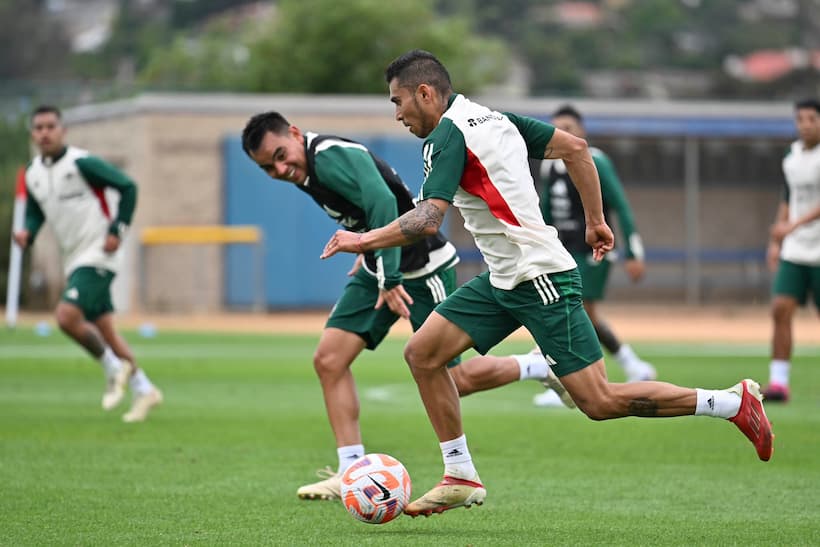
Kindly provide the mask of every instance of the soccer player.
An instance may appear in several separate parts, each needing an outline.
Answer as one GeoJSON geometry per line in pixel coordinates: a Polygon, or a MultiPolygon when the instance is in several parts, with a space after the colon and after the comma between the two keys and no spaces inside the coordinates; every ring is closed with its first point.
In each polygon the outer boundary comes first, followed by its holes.
{"type": "MultiPolygon", "coordinates": [[[[597,261],[593,259],[593,250],[585,241],[584,208],[579,194],[571,180],[564,161],[557,159],[542,161],[541,178],[543,185],[541,200],[541,210],[546,224],[557,227],[559,239],[572,255],[578,267],[582,282],[582,295],[584,307],[603,347],[607,349],[624,371],[627,381],[654,380],[657,374],[652,365],[640,359],[629,345],[621,342],[600,314],[596,303],[603,299],[614,253],[609,253],[604,260],[597,261]]],[[[644,276],[645,268],[642,240],[635,227],[633,214],[618,176],[612,163],[606,154],[597,148],[590,148],[590,153],[599,175],[605,220],[614,212],[617,216],[623,237],[624,265],[628,275],[634,283],[644,276]]],[[[577,137],[586,139],[586,132],[581,114],[574,107],[567,105],[558,109],[551,117],[552,125],[577,137]]],[[[549,389],[534,398],[536,406],[562,406],[560,398],[549,389]]]]}
{"type": "Polygon", "coordinates": [[[764,393],[766,400],[786,403],[789,398],[789,377],[792,348],[792,322],[796,307],[805,305],[810,292],[816,308],[820,313],[820,101],[812,98],[795,103],[795,121],[800,139],[792,143],[782,165],[785,181],[783,199],[779,206],[771,232],[767,255],[770,268],[776,271],[773,289],[772,313],[773,329],[769,384],[764,393]]]}
{"type": "Polygon", "coordinates": [[[559,242],[555,228],[544,224],[527,158],[562,158],[585,206],[586,240],[599,261],[614,245],[613,234],[604,220],[599,181],[585,141],[536,119],[493,111],[453,92],[447,69],[429,51],[413,50],[392,61],[385,73],[396,119],[424,141],[422,151],[425,177],[416,207],[386,226],[362,233],[337,231],[326,245],[321,257],[327,258],[339,252],[358,252],[410,244],[437,233],[450,203],[458,207],[490,270],[465,283],[437,307],[409,340],[404,352],[440,446],[445,474],[441,482],[404,509],[411,516],[441,512],[457,507],[483,503],[486,492],[472,459],[462,425],[458,393],[445,364],[471,346],[483,354],[522,325],[527,328],[578,407],[594,421],[630,416],[657,417],[704,415],[729,419],[752,441],[761,460],[772,456],[772,429],[762,406],[758,383],[747,379],[726,390],[691,389],[659,382],[610,383],[607,378],[600,344],[582,304],[580,276],[572,257],[559,242]]]}
{"type": "MultiPolygon", "coordinates": [[[[364,349],[375,349],[400,317],[410,320],[413,329],[417,329],[436,305],[454,290],[458,258],[454,246],[437,232],[400,248],[360,251],[350,273],[351,278],[328,318],[313,359],[314,368],[321,383],[328,417],[337,445],[338,467],[319,470],[320,481],[299,487],[296,494],[303,499],[339,499],[341,474],[354,461],[365,454],[359,423],[359,403],[351,364],[364,349]]],[[[385,226],[415,207],[410,192],[393,169],[361,144],[336,136],[304,132],[289,123],[279,112],[267,112],[251,117],[242,134],[243,148],[250,158],[271,177],[290,183],[309,196],[335,221],[354,234],[385,226]]],[[[477,357],[458,365],[458,353],[451,356],[449,371],[461,396],[524,379],[537,379],[564,394],[568,405],[574,404],[541,357],[529,354],[507,357],[477,357]]]]}
{"type": "Polygon", "coordinates": [[[137,187],[128,177],[111,165],[81,149],[65,144],[65,130],[59,109],[53,106],[39,106],[31,116],[31,137],[39,153],[31,162],[25,173],[27,195],[25,221],[25,228],[12,234],[14,240],[23,250],[32,244],[46,219],[50,222],[59,245],[67,282],[55,312],[57,322],[62,331],[80,345],[102,364],[107,384],[102,399],[102,409],[111,410],[120,403],[129,384],[133,393],[132,407],[122,418],[126,422],[137,422],[145,420],[150,410],[162,402],[162,394],[151,382],[142,369],[137,367],[132,351],[124,339],[115,329],[110,287],[122,261],[121,243],[133,215],[137,198],[137,187]],[[111,207],[104,195],[108,187],[120,194],[116,217],[111,218],[111,207]]]}

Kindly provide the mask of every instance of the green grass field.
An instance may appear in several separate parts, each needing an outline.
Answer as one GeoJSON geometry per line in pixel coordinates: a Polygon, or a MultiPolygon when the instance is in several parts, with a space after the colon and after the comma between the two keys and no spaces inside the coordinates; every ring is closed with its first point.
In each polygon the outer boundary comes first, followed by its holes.
{"type": "MultiPolygon", "coordinates": [[[[534,408],[530,401],[540,386],[527,381],[465,398],[462,407],[470,448],[489,493],[485,505],[423,519],[400,518],[384,526],[363,525],[348,516],[338,502],[302,502],[295,497],[297,487],[313,478],[315,469],[337,461],[319,389],[310,361],[316,337],[295,337],[161,334],[150,340],[127,333],[146,370],[163,390],[167,401],[143,424],[124,424],[119,420],[127,405],[107,414],[98,407],[103,382],[99,367],[59,334],[43,337],[22,330],[0,333],[0,545],[484,545],[820,545],[820,348],[800,348],[793,371],[793,403],[767,407],[777,435],[775,453],[770,463],[759,462],[752,446],[733,425],[717,419],[691,417],[665,420],[626,419],[596,424],[574,410],[534,408]]],[[[442,468],[437,443],[401,355],[402,340],[388,340],[378,351],[365,354],[355,366],[361,397],[363,430],[367,451],[388,453],[400,459],[410,471],[418,495],[438,481],[442,468]]],[[[725,387],[748,375],[765,382],[767,374],[766,346],[636,345],[657,366],[664,380],[700,387],[725,387]]],[[[498,353],[530,350],[525,340],[502,344],[498,353]]],[[[610,368],[613,380],[622,378],[618,370],[610,368]]]]}

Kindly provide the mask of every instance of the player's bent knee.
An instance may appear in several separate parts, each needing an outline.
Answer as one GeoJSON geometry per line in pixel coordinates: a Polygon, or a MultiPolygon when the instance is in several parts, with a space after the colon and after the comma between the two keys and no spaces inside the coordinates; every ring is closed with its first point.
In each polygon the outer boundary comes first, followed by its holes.
{"type": "Polygon", "coordinates": [[[415,341],[412,337],[406,345],[404,349],[404,358],[412,370],[427,370],[435,368],[438,368],[432,358],[432,354],[420,344],[415,341]]]}
{"type": "Polygon", "coordinates": [[[55,318],[60,329],[69,334],[77,330],[85,320],[81,312],[69,306],[63,305],[58,305],[55,314],[55,318]]]}
{"type": "Polygon", "coordinates": [[[343,363],[333,352],[322,350],[318,350],[314,353],[313,360],[314,369],[318,376],[321,377],[336,375],[342,372],[347,368],[347,364],[343,363]]]}

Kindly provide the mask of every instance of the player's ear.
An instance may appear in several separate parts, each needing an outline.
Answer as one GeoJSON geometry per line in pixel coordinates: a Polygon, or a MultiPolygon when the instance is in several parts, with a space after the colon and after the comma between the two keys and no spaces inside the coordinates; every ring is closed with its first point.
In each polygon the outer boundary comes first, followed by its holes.
{"type": "Polygon", "coordinates": [[[426,101],[430,101],[433,97],[432,92],[433,92],[432,88],[428,84],[422,83],[417,87],[416,92],[421,98],[422,100],[426,101]]]}
{"type": "Polygon", "coordinates": [[[302,143],[304,139],[303,134],[299,128],[293,125],[291,125],[288,130],[288,131],[298,142],[302,143]]]}

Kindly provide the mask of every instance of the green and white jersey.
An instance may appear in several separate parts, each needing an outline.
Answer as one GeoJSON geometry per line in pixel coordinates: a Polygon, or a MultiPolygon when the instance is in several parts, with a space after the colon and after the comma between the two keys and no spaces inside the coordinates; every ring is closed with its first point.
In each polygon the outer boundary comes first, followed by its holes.
{"type": "Polygon", "coordinates": [[[543,158],[545,149],[554,132],[553,126],[531,118],[493,111],[470,101],[460,94],[454,94],[449,101],[448,109],[423,144],[424,179],[419,200],[434,198],[445,200],[458,207],[464,219],[466,229],[471,232],[488,266],[491,285],[509,291],[521,283],[548,273],[566,271],[576,267],[575,261],[560,242],[555,228],[546,224],[539,208],[539,200],[529,168],[528,157],[543,158]]]}
{"type": "MultiPolygon", "coordinates": [[[[571,253],[591,253],[593,249],[586,243],[585,236],[586,227],[584,211],[580,195],[568,173],[564,161],[559,159],[543,161],[541,167],[541,178],[543,182],[543,192],[541,198],[541,209],[546,223],[556,227],[561,241],[571,253]]],[[[591,147],[590,152],[600,178],[604,216],[610,225],[610,214],[615,211],[625,244],[624,250],[627,259],[635,258],[642,260],[644,256],[642,240],[636,230],[632,211],[620,180],[610,159],[604,152],[597,148],[591,147]]],[[[618,257],[613,251],[607,254],[608,260],[614,260],[618,257]]]]}
{"type": "MultiPolygon", "coordinates": [[[[798,140],[791,144],[789,151],[783,161],[782,166],[786,181],[785,198],[789,206],[789,220],[794,221],[820,205],[820,144],[807,151],[802,141],[798,140]]],[[[801,226],[784,238],[781,251],[781,258],[790,262],[813,266],[820,265],[820,218],[801,226]]]]}
{"type": "Polygon", "coordinates": [[[26,209],[26,227],[29,232],[29,243],[33,242],[43,223],[48,219],[59,245],[66,277],[77,268],[84,266],[102,268],[116,273],[121,265],[122,257],[122,246],[114,253],[105,253],[103,248],[107,233],[114,233],[122,237],[131,220],[136,203],[137,189],[133,182],[113,166],[79,148],[67,147],[63,153],[55,158],[36,156],[25,173],[27,194],[26,209]],[[108,186],[120,193],[116,219],[112,219],[111,206],[105,196],[105,190],[108,186]]]}
{"type": "MultiPolygon", "coordinates": [[[[298,188],[312,197],[332,219],[349,231],[360,232],[385,226],[415,206],[412,194],[395,171],[382,160],[373,154],[362,144],[332,135],[318,135],[309,131],[305,135],[305,149],[309,176],[298,188]]],[[[436,271],[454,266],[459,261],[455,247],[439,233],[410,245],[369,251],[364,254],[363,268],[377,279],[380,289],[390,289],[401,283],[402,279],[412,279],[426,276],[436,271]]]]}

